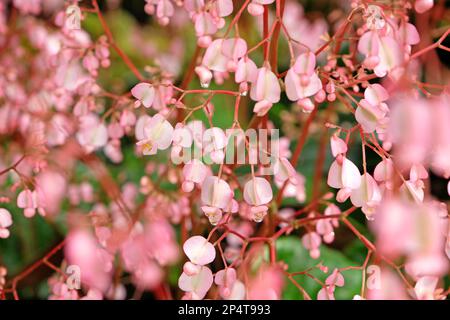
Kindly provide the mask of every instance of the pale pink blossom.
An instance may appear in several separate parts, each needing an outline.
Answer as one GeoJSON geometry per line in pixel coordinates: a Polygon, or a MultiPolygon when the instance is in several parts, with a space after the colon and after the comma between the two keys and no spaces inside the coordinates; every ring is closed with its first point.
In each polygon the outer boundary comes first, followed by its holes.
{"type": "Polygon", "coordinates": [[[269,182],[265,179],[260,177],[254,177],[247,181],[244,187],[244,199],[248,204],[252,206],[250,209],[253,215],[253,219],[257,222],[261,222],[267,213],[268,209],[267,204],[273,199],[273,194],[272,189],[269,182]]]}
{"type": "Polygon", "coordinates": [[[291,101],[302,101],[306,98],[313,96],[322,89],[322,84],[315,71],[315,67],[316,63],[315,56],[311,51],[300,55],[293,66],[289,70],[285,78],[286,94],[291,101]]]}
{"type": "Polygon", "coordinates": [[[344,156],[337,158],[332,164],[329,170],[327,182],[329,186],[340,189],[337,199],[341,202],[345,201],[350,195],[353,190],[358,189],[361,184],[361,176],[358,168],[349,160],[344,156]]]}
{"type": "Polygon", "coordinates": [[[253,110],[258,116],[262,116],[266,114],[269,110],[272,107],[273,103],[277,103],[280,99],[281,89],[278,80],[276,76],[271,70],[266,67],[258,68],[256,79],[252,84],[250,94],[251,99],[257,102],[253,110]]]}
{"type": "Polygon", "coordinates": [[[219,286],[219,292],[222,298],[226,299],[230,297],[232,293],[233,288],[237,280],[237,276],[236,271],[234,268],[227,268],[217,272],[214,279],[215,284],[219,286]]]}
{"type": "Polygon", "coordinates": [[[234,194],[230,187],[228,183],[221,179],[215,176],[208,176],[204,181],[202,187],[201,198],[203,206],[201,208],[212,224],[215,225],[221,220],[222,216],[222,212],[226,209],[233,198],[234,194]]]}
{"type": "Polygon", "coordinates": [[[227,145],[227,138],[223,130],[217,127],[213,127],[206,130],[203,134],[203,154],[209,156],[213,162],[219,164],[223,163],[225,155],[225,149],[227,145]]]}
{"type": "Polygon", "coordinates": [[[0,238],[5,239],[9,237],[10,233],[11,232],[7,229],[12,226],[13,222],[12,217],[9,211],[3,208],[0,208],[0,238]]]}
{"type": "Polygon", "coordinates": [[[152,84],[142,82],[138,84],[131,89],[131,94],[137,99],[137,103],[134,105],[138,106],[141,104],[146,108],[150,108],[152,105],[154,101],[155,95],[155,90],[152,84]]]}
{"type": "Polygon", "coordinates": [[[320,252],[319,248],[321,244],[321,237],[315,232],[307,232],[302,238],[302,243],[304,247],[308,250],[309,250],[311,258],[316,259],[320,257],[320,252]]]}
{"type": "Polygon", "coordinates": [[[357,207],[361,207],[363,212],[368,220],[372,220],[376,208],[380,203],[382,199],[382,195],[377,183],[370,174],[364,173],[361,177],[361,185],[356,189],[352,189],[350,199],[353,205],[357,207]]]}
{"type": "Polygon", "coordinates": [[[180,277],[178,281],[178,285],[180,289],[186,292],[186,294],[182,299],[196,300],[200,300],[204,298],[211,287],[213,282],[213,275],[211,271],[208,267],[202,266],[197,274],[190,276],[183,272],[180,277]]]}
{"type": "Polygon", "coordinates": [[[25,217],[30,218],[36,214],[36,209],[41,216],[46,216],[45,205],[45,198],[43,194],[39,189],[33,190],[25,189],[18,194],[17,201],[17,207],[24,209],[24,213],[25,217]]]}
{"type": "Polygon", "coordinates": [[[337,134],[333,134],[330,139],[330,145],[333,157],[337,157],[340,154],[346,155],[348,148],[346,142],[340,138],[339,137],[337,134]]]}
{"type": "Polygon", "coordinates": [[[360,101],[356,110],[355,115],[356,120],[360,123],[364,131],[369,133],[374,131],[379,125],[386,116],[389,110],[388,106],[384,103],[388,98],[389,96],[387,92],[382,86],[378,84],[374,84],[367,87],[364,93],[365,98],[360,101]]]}
{"type": "Polygon", "coordinates": [[[211,263],[215,258],[216,253],[214,247],[208,240],[201,236],[193,236],[186,241],[183,246],[183,250],[190,260],[193,263],[197,265],[205,265],[211,263]]]}
{"type": "Polygon", "coordinates": [[[190,192],[194,189],[195,185],[201,186],[206,178],[210,172],[207,166],[197,159],[191,159],[183,168],[183,174],[184,180],[182,186],[183,192],[190,192]]]}
{"type": "Polygon", "coordinates": [[[173,132],[174,130],[171,124],[160,114],[157,114],[152,117],[143,116],[139,119],[136,125],[136,137],[139,141],[135,144],[140,147],[144,155],[151,155],[156,154],[158,150],[163,150],[167,149],[170,145],[172,141],[173,132]]]}
{"type": "Polygon", "coordinates": [[[274,165],[274,177],[277,181],[277,182],[281,184],[288,180],[292,184],[296,185],[298,181],[297,182],[297,177],[295,169],[292,165],[289,160],[283,157],[279,158],[278,158],[274,165]]]}

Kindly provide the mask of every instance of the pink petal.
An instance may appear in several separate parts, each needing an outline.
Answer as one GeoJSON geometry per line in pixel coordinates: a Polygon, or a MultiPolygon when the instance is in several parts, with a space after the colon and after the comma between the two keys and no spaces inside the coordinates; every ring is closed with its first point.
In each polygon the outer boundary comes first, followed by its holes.
{"type": "Polygon", "coordinates": [[[301,54],[296,60],[296,61],[292,68],[298,74],[304,74],[310,76],[314,73],[314,71],[316,63],[316,59],[314,53],[313,53],[309,51],[309,52],[301,54]]]}
{"type": "Polygon", "coordinates": [[[209,206],[218,208],[223,209],[227,207],[233,196],[233,192],[227,182],[214,176],[208,176],[205,180],[202,186],[201,198],[203,203],[209,206]]]}
{"type": "Polygon", "coordinates": [[[237,60],[245,55],[247,51],[247,45],[245,40],[241,38],[230,38],[223,41],[222,49],[222,53],[227,57],[230,59],[237,61],[237,60]]]}
{"type": "Polygon", "coordinates": [[[274,73],[268,69],[263,67],[258,70],[257,77],[251,88],[250,97],[255,101],[267,100],[268,102],[275,103],[280,100],[281,89],[279,84],[278,79],[274,73]]]}
{"type": "Polygon", "coordinates": [[[216,253],[214,246],[203,237],[201,236],[194,236],[185,241],[183,246],[183,250],[188,257],[192,263],[199,265],[205,265],[211,263],[215,259],[216,253]]]}
{"type": "Polygon", "coordinates": [[[184,273],[183,272],[178,281],[178,285],[180,289],[186,292],[190,292],[195,294],[195,299],[203,299],[206,295],[210,288],[213,282],[213,276],[211,270],[208,268],[203,266],[198,274],[193,276],[189,276],[184,273]]]}
{"type": "Polygon", "coordinates": [[[389,94],[388,93],[381,85],[377,84],[372,84],[367,87],[364,93],[364,96],[367,101],[372,105],[377,105],[385,101],[389,98],[389,94]]]}
{"type": "Polygon", "coordinates": [[[0,208],[0,229],[3,228],[7,228],[11,226],[13,224],[12,217],[9,211],[3,208],[0,208]]]}
{"type": "Polygon", "coordinates": [[[230,15],[233,11],[233,1],[231,0],[217,0],[216,3],[218,13],[220,17],[225,17],[230,15]]]}
{"type": "Polygon", "coordinates": [[[331,145],[332,154],[335,158],[338,154],[344,154],[346,153],[348,149],[347,145],[344,140],[343,140],[336,135],[338,134],[334,134],[331,136],[330,147],[331,145]]]}
{"type": "Polygon", "coordinates": [[[155,95],[155,91],[152,85],[148,83],[139,83],[130,90],[132,94],[137,100],[141,101],[144,106],[144,107],[148,108],[152,106],[154,99],[155,95]]]}
{"type": "Polygon", "coordinates": [[[223,72],[227,71],[227,62],[228,60],[226,56],[222,53],[223,39],[217,39],[212,42],[208,47],[203,58],[202,63],[205,66],[209,69],[214,71],[223,72]]]}
{"type": "Polygon", "coordinates": [[[247,203],[251,205],[258,206],[266,204],[270,202],[273,198],[273,194],[272,189],[269,182],[265,179],[260,177],[254,177],[247,182],[244,187],[244,198],[247,203]]]}

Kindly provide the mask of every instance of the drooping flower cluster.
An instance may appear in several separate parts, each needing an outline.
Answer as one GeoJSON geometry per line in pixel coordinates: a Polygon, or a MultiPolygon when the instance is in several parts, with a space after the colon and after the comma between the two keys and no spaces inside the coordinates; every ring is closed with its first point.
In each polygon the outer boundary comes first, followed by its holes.
{"type": "MultiPolygon", "coordinates": [[[[153,18],[137,26],[128,21],[126,26],[110,28],[115,11],[125,10],[117,0],[100,7],[98,1],[40,1],[6,0],[0,6],[0,241],[12,241],[6,248],[16,248],[28,233],[46,239],[53,236],[40,234],[43,224],[55,232],[54,240],[65,238],[32,266],[49,266],[56,273],[48,279],[49,299],[96,300],[138,298],[147,290],[159,299],[279,299],[295,293],[295,298],[332,300],[348,293],[355,299],[443,299],[448,292],[442,279],[449,271],[450,245],[447,201],[450,194],[450,120],[448,74],[435,51],[450,51],[445,43],[450,30],[439,17],[444,9],[428,0],[382,2],[352,0],[348,5],[312,14],[294,0],[251,0],[240,2],[228,0],[146,0],[140,9],[153,18]],[[64,260],[56,266],[51,258],[61,250],[64,260]],[[301,276],[311,282],[311,293],[300,285],[301,276]],[[354,273],[365,287],[355,288],[354,273]],[[182,266],[177,285],[171,280],[182,266]],[[359,253],[344,258],[357,247],[359,253]]],[[[0,267],[0,299],[22,295],[17,282],[29,275],[27,269],[16,278],[9,279],[5,268],[0,267]]]]}

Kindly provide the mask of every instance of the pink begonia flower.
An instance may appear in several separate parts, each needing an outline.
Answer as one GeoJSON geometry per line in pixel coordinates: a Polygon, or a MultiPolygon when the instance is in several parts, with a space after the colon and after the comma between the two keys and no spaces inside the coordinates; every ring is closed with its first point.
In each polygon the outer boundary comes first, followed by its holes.
{"type": "Polygon", "coordinates": [[[316,259],[320,257],[320,252],[319,248],[321,244],[321,237],[315,232],[307,232],[302,238],[302,243],[305,248],[310,251],[310,254],[311,258],[316,259]]]}
{"type": "Polygon", "coordinates": [[[237,64],[235,74],[235,82],[240,84],[243,90],[241,94],[246,95],[248,90],[248,83],[252,83],[256,80],[258,69],[255,63],[249,58],[247,56],[240,58],[237,64]]]}
{"type": "Polygon", "coordinates": [[[152,117],[144,116],[140,117],[136,125],[136,137],[139,141],[135,144],[142,148],[143,155],[151,155],[156,154],[158,150],[163,150],[167,149],[170,145],[172,141],[173,132],[174,130],[171,124],[160,114],[157,114],[152,117]]]}
{"type": "Polygon", "coordinates": [[[248,204],[252,206],[250,209],[253,215],[253,220],[256,222],[261,222],[266,214],[267,214],[268,208],[266,205],[271,201],[273,197],[273,193],[270,184],[266,179],[259,177],[253,177],[244,185],[244,191],[243,195],[244,199],[248,204]]]}
{"type": "Polygon", "coordinates": [[[292,101],[297,101],[298,104],[302,106],[305,112],[311,112],[314,107],[314,105],[309,98],[319,92],[322,88],[322,83],[314,70],[316,64],[315,55],[311,52],[300,54],[293,66],[289,70],[285,78],[286,92],[288,98],[292,101]]]}
{"type": "Polygon", "coordinates": [[[337,195],[337,200],[340,202],[344,202],[350,195],[353,190],[359,188],[361,181],[361,176],[358,168],[349,160],[344,156],[337,158],[332,164],[329,170],[327,181],[328,185],[334,188],[340,189],[337,195]]]}
{"type": "Polygon", "coordinates": [[[155,96],[155,90],[152,84],[148,83],[140,83],[136,85],[131,89],[131,94],[138,100],[136,104],[135,105],[137,108],[141,103],[145,108],[149,108],[152,106],[155,96]]]}
{"type": "Polygon", "coordinates": [[[435,300],[435,293],[439,278],[437,277],[427,276],[423,276],[425,277],[420,277],[416,283],[414,288],[414,292],[418,300],[435,300]]]}
{"type": "Polygon", "coordinates": [[[174,14],[174,7],[171,1],[169,0],[146,0],[146,4],[144,7],[144,9],[146,13],[151,15],[155,15],[160,25],[165,26],[169,23],[170,19],[174,14]]]}
{"type": "Polygon", "coordinates": [[[8,229],[13,223],[12,217],[9,211],[3,208],[0,208],[0,238],[5,239],[9,237],[10,233],[10,231],[8,229]]]}
{"type": "Polygon", "coordinates": [[[274,178],[280,183],[284,183],[287,179],[292,184],[296,185],[298,182],[295,168],[292,165],[289,160],[283,157],[277,159],[274,165],[274,178]]]}
{"type": "Polygon", "coordinates": [[[42,192],[38,189],[32,191],[27,188],[19,193],[17,200],[17,206],[20,208],[25,209],[24,212],[25,217],[30,218],[34,216],[37,210],[41,216],[46,216],[45,207],[46,202],[44,196],[42,192]]]}
{"type": "Polygon", "coordinates": [[[233,198],[234,194],[227,182],[215,176],[208,176],[204,181],[203,186],[202,184],[201,198],[203,205],[201,208],[202,210],[209,219],[211,224],[215,225],[221,220],[222,216],[222,211],[228,207],[230,203],[233,198]]]}
{"type": "Polygon", "coordinates": [[[347,153],[348,147],[345,141],[338,137],[338,136],[336,133],[332,135],[330,139],[330,144],[333,157],[337,157],[339,154],[343,154],[344,155],[347,153]]]}
{"type": "Polygon", "coordinates": [[[191,262],[197,265],[201,265],[202,266],[211,263],[215,259],[216,253],[214,246],[206,239],[201,236],[193,236],[187,240],[183,245],[183,249],[185,253],[188,257],[191,262]]]}
{"type": "Polygon", "coordinates": [[[340,269],[335,268],[332,273],[331,275],[326,278],[325,284],[329,286],[336,286],[340,287],[344,286],[345,280],[342,274],[339,270],[340,269]]]}
{"type": "Polygon", "coordinates": [[[227,67],[227,71],[235,71],[237,67],[237,63],[240,58],[244,57],[247,51],[247,44],[245,40],[241,38],[228,38],[223,41],[222,48],[222,54],[228,58],[227,67]]]}
{"type": "Polygon", "coordinates": [[[323,237],[324,242],[329,243],[333,242],[334,240],[335,235],[333,226],[330,220],[332,219],[322,219],[316,222],[316,232],[323,237]]]}
{"type": "Polygon", "coordinates": [[[365,55],[366,57],[363,64],[367,69],[373,70],[378,77],[384,77],[388,72],[399,71],[401,70],[401,66],[404,60],[402,51],[399,45],[392,35],[380,35],[378,30],[371,30],[362,35],[358,43],[358,51],[365,55]]]}
{"type": "Polygon", "coordinates": [[[237,276],[236,271],[234,268],[227,268],[217,272],[214,279],[215,284],[219,286],[219,292],[222,298],[226,299],[229,298],[232,292],[234,286],[237,280],[237,276]]]}
{"type": "Polygon", "coordinates": [[[202,266],[200,270],[197,274],[190,276],[183,272],[180,277],[178,281],[178,285],[181,290],[187,292],[183,299],[196,300],[200,300],[204,298],[211,287],[213,282],[213,275],[211,271],[208,267],[202,266]]]}
{"type": "Polygon", "coordinates": [[[201,186],[206,178],[210,173],[209,168],[201,161],[197,159],[191,159],[183,168],[183,174],[184,180],[182,186],[183,192],[189,192],[193,190],[196,184],[199,186],[201,186]]]}
{"type": "Polygon", "coordinates": [[[208,87],[213,76],[211,71],[215,71],[215,76],[228,71],[232,71],[233,72],[237,70],[239,60],[247,53],[247,45],[245,40],[241,38],[230,38],[228,39],[216,39],[209,45],[203,57],[201,65],[195,68],[195,71],[200,79],[201,87],[208,87]]]}
{"type": "Polygon", "coordinates": [[[434,0],[416,0],[414,5],[414,9],[419,13],[423,13],[427,11],[432,8],[434,4],[434,0]]]}
{"type": "Polygon", "coordinates": [[[223,130],[217,127],[213,127],[206,130],[203,135],[203,156],[209,155],[211,159],[214,163],[219,164],[223,163],[225,155],[225,149],[227,145],[227,138],[223,130]]]}
{"type": "Polygon", "coordinates": [[[273,103],[277,103],[280,99],[281,90],[280,85],[276,76],[271,70],[265,67],[263,67],[258,69],[256,79],[252,84],[250,94],[251,99],[257,102],[255,106],[253,111],[259,116],[265,115],[272,106],[273,103]]]}
{"type": "MultiPolygon", "coordinates": [[[[332,218],[328,219],[322,219],[316,222],[316,232],[323,237],[324,243],[332,243],[335,237],[334,228],[337,228],[339,225],[339,218],[332,218]]],[[[324,211],[325,216],[329,215],[333,215],[340,214],[341,210],[334,204],[330,204],[324,211]]]]}
{"type": "Polygon", "coordinates": [[[353,205],[357,207],[361,207],[363,212],[368,220],[372,220],[376,208],[380,203],[382,199],[381,192],[376,182],[370,174],[366,173],[361,176],[361,185],[356,189],[352,189],[350,199],[353,205]]]}
{"type": "Polygon", "coordinates": [[[364,94],[365,99],[362,99],[359,103],[355,113],[355,118],[361,125],[364,131],[369,133],[374,131],[382,120],[384,119],[389,110],[388,106],[384,103],[389,97],[387,92],[381,85],[377,84],[373,84],[368,86],[365,91],[364,94]]]}
{"type": "Polygon", "coordinates": [[[94,237],[88,231],[80,230],[74,230],[76,231],[71,231],[67,237],[65,248],[65,256],[69,264],[77,265],[81,271],[81,282],[85,284],[90,288],[94,288],[100,290],[102,293],[107,291],[111,283],[111,276],[113,256],[100,247],[94,237]]]}
{"type": "Polygon", "coordinates": [[[380,185],[384,187],[390,191],[393,187],[393,178],[394,168],[393,161],[389,158],[385,158],[375,167],[374,174],[374,179],[379,182],[383,184],[380,185]]]}
{"type": "Polygon", "coordinates": [[[105,146],[108,140],[108,134],[107,127],[102,123],[97,115],[91,113],[87,115],[80,118],[79,130],[76,135],[78,141],[83,148],[89,153],[95,150],[105,146]]]}

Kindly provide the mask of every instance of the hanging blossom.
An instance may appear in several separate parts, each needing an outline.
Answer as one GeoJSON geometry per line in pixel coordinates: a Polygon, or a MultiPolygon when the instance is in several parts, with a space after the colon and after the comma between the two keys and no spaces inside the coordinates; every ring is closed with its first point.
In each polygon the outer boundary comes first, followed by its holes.
{"type": "Polygon", "coordinates": [[[373,84],[368,86],[365,90],[364,95],[364,99],[359,100],[358,106],[356,110],[355,115],[356,120],[360,123],[364,131],[368,133],[372,132],[379,127],[384,125],[387,121],[386,117],[389,111],[388,107],[385,102],[389,97],[388,93],[381,85],[377,84],[373,84]]]}
{"type": "Polygon", "coordinates": [[[250,96],[252,100],[257,101],[254,107],[253,112],[260,116],[264,116],[271,108],[273,104],[278,102],[280,99],[281,90],[280,85],[276,76],[269,68],[264,66],[258,69],[256,77],[254,81],[251,86],[250,96]]]}
{"type": "Polygon", "coordinates": [[[209,87],[209,85],[213,77],[213,72],[218,75],[228,72],[236,72],[239,60],[247,53],[247,45],[245,40],[241,38],[230,38],[228,39],[216,39],[210,44],[209,44],[203,57],[201,65],[196,67],[195,71],[199,77],[201,86],[205,88],[209,87]]]}
{"type": "Polygon", "coordinates": [[[10,233],[11,232],[7,229],[12,226],[13,222],[12,217],[9,211],[3,208],[0,208],[0,238],[5,239],[9,237],[10,233]]]}
{"type": "Polygon", "coordinates": [[[140,140],[136,144],[142,151],[143,155],[151,155],[156,154],[158,150],[164,150],[168,148],[171,144],[174,130],[171,124],[160,114],[157,114],[152,117],[145,115],[139,118],[136,124],[135,134],[137,139],[140,140]]]}
{"type": "Polygon", "coordinates": [[[251,206],[250,209],[254,222],[261,222],[264,218],[267,213],[268,209],[267,204],[271,201],[273,197],[273,193],[270,184],[266,179],[259,177],[253,177],[244,185],[244,200],[251,206]]]}
{"type": "Polygon", "coordinates": [[[351,195],[352,191],[359,188],[361,184],[361,176],[359,170],[354,163],[347,159],[345,156],[339,155],[336,159],[332,164],[329,170],[327,182],[329,186],[339,189],[336,199],[340,202],[343,202],[351,195]]]}
{"type": "Polygon", "coordinates": [[[215,176],[208,176],[204,181],[201,192],[202,207],[201,208],[209,220],[212,225],[216,225],[222,218],[223,212],[229,210],[232,212],[237,212],[237,202],[233,199],[234,193],[227,182],[215,176]]]}
{"type": "Polygon", "coordinates": [[[285,79],[286,91],[287,97],[292,101],[296,101],[301,106],[305,112],[310,112],[314,109],[314,104],[309,97],[313,96],[319,92],[322,88],[322,83],[315,70],[316,64],[316,60],[315,55],[311,52],[300,54],[297,58],[294,65],[289,69],[285,79]]]}
{"type": "Polygon", "coordinates": [[[178,286],[187,293],[183,297],[183,299],[198,300],[203,299],[213,284],[213,275],[211,271],[206,265],[214,261],[216,254],[214,246],[206,239],[201,236],[194,236],[185,241],[183,249],[190,261],[185,263],[183,267],[183,272],[178,281],[178,286]]]}
{"type": "Polygon", "coordinates": [[[385,16],[383,10],[379,7],[374,5],[370,5],[367,10],[366,27],[367,31],[361,37],[358,43],[358,51],[366,56],[363,62],[364,67],[375,72],[378,77],[383,77],[388,74],[397,79],[401,76],[404,71],[404,64],[411,50],[411,46],[419,43],[420,39],[416,29],[412,24],[402,21],[399,26],[395,20],[385,16]],[[407,54],[405,58],[405,56],[403,48],[407,54]]]}

